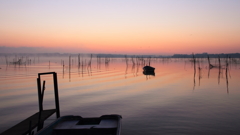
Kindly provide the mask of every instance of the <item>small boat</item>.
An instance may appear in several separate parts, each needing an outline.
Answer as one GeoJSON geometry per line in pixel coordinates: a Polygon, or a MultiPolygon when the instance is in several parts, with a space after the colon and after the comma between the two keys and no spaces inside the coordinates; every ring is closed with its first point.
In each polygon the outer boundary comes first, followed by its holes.
{"type": "Polygon", "coordinates": [[[150,71],[143,71],[143,74],[146,75],[150,75],[155,76],[155,74],[154,70],[150,71]]]}
{"type": "Polygon", "coordinates": [[[144,66],[143,69],[145,71],[154,71],[156,69],[154,67],[148,66],[144,66]]]}
{"type": "Polygon", "coordinates": [[[121,129],[121,119],[122,119],[121,115],[113,114],[115,115],[103,115],[100,117],[98,117],[84,118],[80,116],[71,116],[73,115],[68,116],[64,116],[59,118],[51,124],[44,128],[39,131],[36,135],[80,135],[78,134],[85,135],[120,135],[121,129]]]}

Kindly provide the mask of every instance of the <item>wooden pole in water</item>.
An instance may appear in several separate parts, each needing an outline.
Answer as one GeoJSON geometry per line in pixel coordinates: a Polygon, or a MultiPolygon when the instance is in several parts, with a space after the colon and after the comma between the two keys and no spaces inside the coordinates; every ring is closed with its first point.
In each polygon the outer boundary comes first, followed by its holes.
{"type": "Polygon", "coordinates": [[[63,61],[63,74],[64,72],[64,59],[63,61]]]}
{"type": "Polygon", "coordinates": [[[41,84],[40,75],[38,75],[37,81],[38,93],[39,107],[39,111],[38,122],[38,126],[37,131],[39,131],[42,127],[43,126],[41,120],[41,114],[43,110],[42,102],[43,104],[42,99],[41,88],[41,84]]]}
{"type": "Polygon", "coordinates": [[[41,99],[42,103],[40,104],[43,104],[44,93],[45,89],[45,81],[44,79],[43,84],[41,95],[41,99]]]}
{"type": "Polygon", "coordinates": [[[7,66],[8,64],[8,60],[6,55],[5,54],[6,64],[7,66]]]}
{"type": "Polygon", "coordinates": [[[38,93],[39,107],[39,111],[40,113],[43,109],[42,104],[41,91],[41,86],[40,75],[38,75],[37,82],[38,93]]]}
{"type": "Polygon", "coordinates": [[[196,72],[196,60],[194,56],[194,52],[192,55],[193,55],[193,59],[194,67],[194,72],[196,72]]]}
{"type": "Polygon", "coordinates": [[[208,58],[209,67],[211,64],[210,65],[210,60],[209,56],[207,56],[208,58]]]}
{"type": "Polygon", "coordinates": [[[71,63],[71,56],[69,56],[69,71],[70,73],[71,63]]]}
{"type": "Polygon", "coordinates": [[[221,67],[220,56],[218,56],[219,65],[219,69],[221,67]]]}
{"type": "Polygon", "coordinates": [[[60,110],[59,103],[58,88],[57,75],[58,74],[54,72],[53,75],[54,87],[55,99],[56,111],[56,115],[58,119],[60,116],[60,110]]]}
{"type": "Polygon", "coordinates": [[[80,54],[78,54],[78,69],[80,66],[80,54]]]}

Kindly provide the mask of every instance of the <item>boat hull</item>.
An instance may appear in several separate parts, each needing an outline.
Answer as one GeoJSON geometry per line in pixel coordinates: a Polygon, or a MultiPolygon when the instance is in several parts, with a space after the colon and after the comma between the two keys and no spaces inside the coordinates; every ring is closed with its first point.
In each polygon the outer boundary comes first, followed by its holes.
{"type": "Polygon", "coordinates": [[[143,69],[145,71],[154,71],[156,69],[154,67],[148,66],[144,66],[143,69]]]}
{"type": "Polygon", "coordinates": [[[83,118],[80,116],[74,116],[70,115],[72,116],[65,116],[61,117],[55,121],[51,124],[41,130],[36,134],[39,135],[67,135],[65,134],[72,135],[84,134],[99,135],[107,135],[105,134],[112,135],[120,135],[121,131],[121,119],[122,119],[121,115],[104,115],[100,117],[83,118]]]}

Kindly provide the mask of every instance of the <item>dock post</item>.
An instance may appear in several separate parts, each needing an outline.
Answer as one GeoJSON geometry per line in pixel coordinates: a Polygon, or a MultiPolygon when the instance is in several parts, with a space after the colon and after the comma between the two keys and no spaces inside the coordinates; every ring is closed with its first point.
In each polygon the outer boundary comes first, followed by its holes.
{"type": "Polygon", "coordinates": [[[56,115],[58,119],[60,116],[59,100],[58,93],[58,85],[57,78],[57,74],[55,71],[53,74],[54,87],[55,99],[56,111],[56,115]]]}
{"type": "MultiPolygon", "coordinates": [[[[37,80],[38,90],[39,106],[39,112],[43,111],[43,100],[44,88],[43,89],[43,93],[41,90],[41,75],[52,74],[53,76],[54,93],[55,99],[56,113],[56,117],[59,118],[60,116],[59,98],[58,92],[58,88],[57,73],[55,72],[47,72],[45,73],[39,73],[38,76],[37,80]]],[[[46,86],[42,86],[44,87],[46,86]]]]}
{"type": "Polygon", "coordinates": [[[43,110],[42,102],[42,98],[41,94],[42,96],[41,91],[41,87],[40,74],[37,79],[38,95],[39,105],[39,112],[43,110]]]}

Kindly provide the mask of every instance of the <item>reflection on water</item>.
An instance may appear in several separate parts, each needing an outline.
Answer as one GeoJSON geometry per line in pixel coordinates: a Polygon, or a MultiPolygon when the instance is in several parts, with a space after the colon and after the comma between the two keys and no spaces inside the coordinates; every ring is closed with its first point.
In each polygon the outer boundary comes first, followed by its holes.
{"type": "Polygon", "coordinates": [[[151,76],[155,76],[155,71],[151,71],[150,69],[150,71],[144,70],[143,73],[146,77],[146,81],[147,80],[151,78],[151,76]]]}
{"type": "MultiPolygon", "coordinates": [[[[231,76],[229,70],[231,70],[231,67],[229,67],[229,59],[226,59],[225,61],[225,65],[222,65],[219,57],[218,59],[219,65],[214,65],[210,64],[210,61],[208,57],[208,65],[206,64],[202,66],[200,66],[200,61],[198,61],[198,69],[197,67],[198,73],[198,84],[200,87],[200,83],[202,76],[202,70],[205,65],[208,70],[207,76],[209,80],[211,70],[215,70],[215,71],[217,70],[218,75],[217,80],[218,78],[218,86],[220,83],[221,78],[225,78],[226,84],[226,89],[227,93],[229,93],[228,80],[228,76],[231,76]]],[[[194,64],[193,62],[194,66],[194,71],[193,76],[194,74],[193,81],[193,91],[196,85],[196,63],[194,64]]]]}
{"type": "MultiPolygon", "coordinates": [[[[5,65],[5,58],[2,58],[0,73],[0,132],[3,131],[38,111],[37,88],[36,78],[38,73],[43,72],[58,72],[59,95],[61,115],[80,115],[84,117],[99,116],[106,114],[121,114],[123,117],[122,135],[127,135],[138,134],[136,135],[181,134],[239,134],[240,108],[240,92],[239,87],[240,73],[239,64],[233,62],[229,60],[220,60],[221,68],[220,68],[218,59],[211,59],[210,62],[214,67],[210,67],[207,59],[197,59],[195,64],[188,59],[151,58],[132,57],[118,58],[90,57],[80,55],[76,56],[55,58],[50,57],[46,58],[37,58],[29,64],[25,65],[5,65]],[[142,67],[151,62],[151,66],[156,68],[154,73],[143,72],[142,67]]],[[[44,101],[43,105],[45,109],[54,108],[53,87],[52,77],[45,77],[46,82],[46,86],[44,101]]],[[[56,119],[53,116],[50,120],[56,119]]]]}

